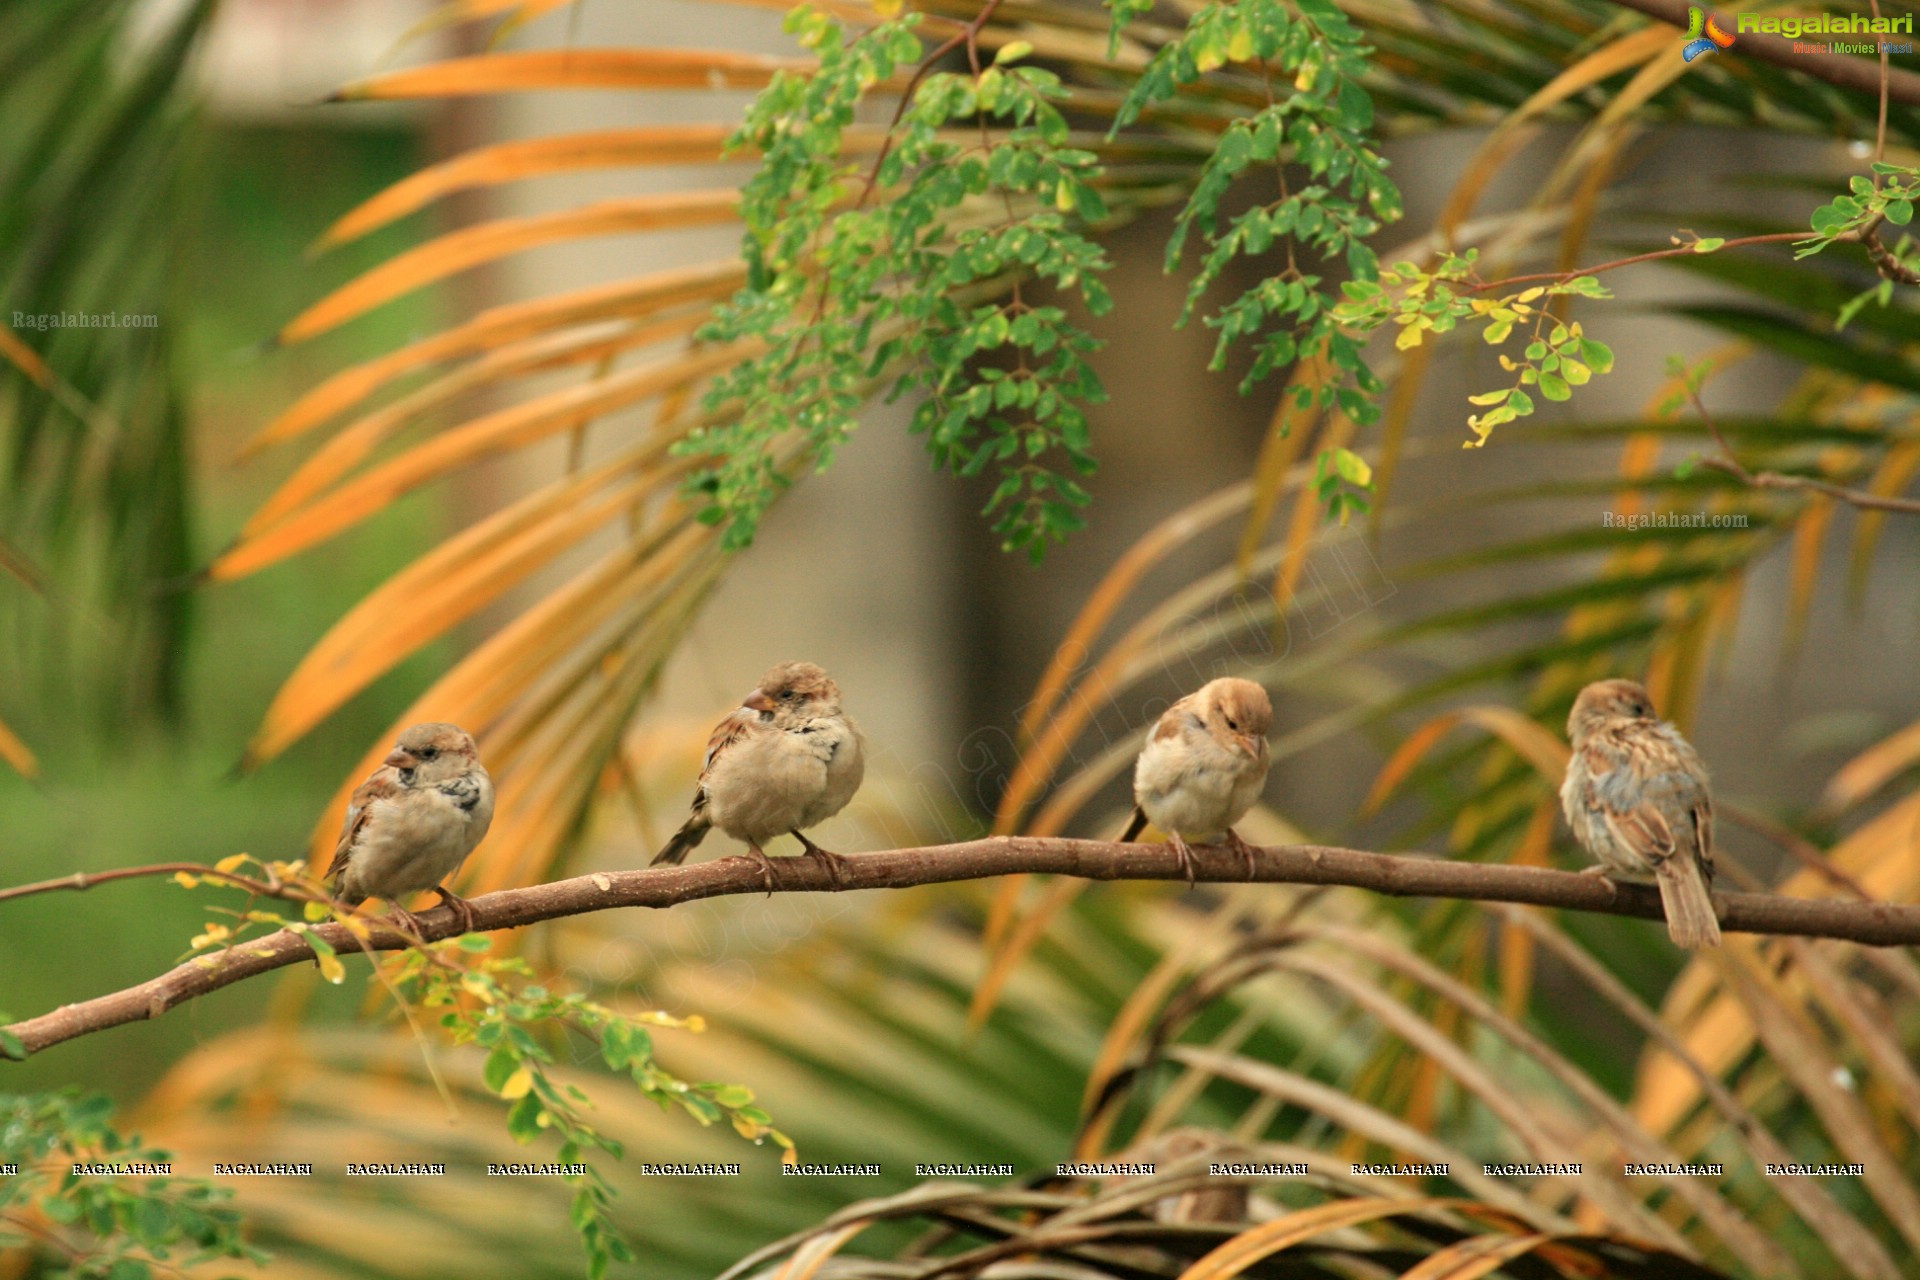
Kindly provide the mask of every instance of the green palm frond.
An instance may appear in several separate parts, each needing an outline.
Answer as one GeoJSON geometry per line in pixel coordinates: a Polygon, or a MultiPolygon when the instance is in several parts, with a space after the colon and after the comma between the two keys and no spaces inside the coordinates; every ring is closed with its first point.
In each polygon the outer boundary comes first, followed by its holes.
{"type": "Polygon", "coordinates": [[[111,672],[104,709],[111,718],[178,715],[180,663],[190,620],[192,494],[186,420],[175,364],[185,294],[161,227],[179,206],[190,109],[183,100],[181,77],[215,6],[211,0],[180,6],[158,30],[143,32],[131,0],[59,0],[9,8],[0,17],[0,111],[9,121],[0,150],[0,338],[0,530],[70,581],[88,584],[76,597],[108,602],[103,627],[74,628],[67,613],[36,616],[34,631],[55,631],[35,659],[57,669],[76,645],[100,658],[85,669],[111,672]]]}

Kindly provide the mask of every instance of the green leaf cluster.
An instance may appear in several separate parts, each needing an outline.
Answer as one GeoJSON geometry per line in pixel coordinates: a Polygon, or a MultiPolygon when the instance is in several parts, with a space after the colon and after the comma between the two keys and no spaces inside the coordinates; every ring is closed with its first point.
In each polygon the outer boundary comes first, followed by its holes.
{"type": "MultiPolygon", "coordinates": [[[[1284,250],[1285,264],[1205,319],[1219,334],[1210,368],[1222,369],[1232,345],[1244,339],[1253,343],[1254,360],[1242,390],[1302,357],[1323,357],[1355,384],[1340,401],[1343,412],[1365,424],[1376,418],[1379,384],[1362,357],[1360,344],[1341,331],[1332,314],[1335,297],[1314,264],[1341,264],[1353,281],[1375,280],[1378,261],[1366,241],[1383,224],[1401,217],[1401,197],[1373,143],[1374,104],[1361,82],[1369,66],[1359,30],[1330,0],[1236,0],[1197,9],[1181,37],[1161,47],[1132,89],[1115,122],[1115,132],[1208,74],[1229,67],[1259,82],[1269,105],[1231,121],[1212,150],[1179,217],[1166,254],[1171,271],[1196,233],[1206,250],[1186,297],[1183,324],[1234,261],[1284,250]],[[1221,207],[1229,191],[1255,168],[1272,171],[1278,195],[1221,222],[1221,207]],[[1306,179],[1296,187],[1288,182],[1289,168],[1306,179]],[[1298,261],[1302,251],[1313,255],[1308,267],[1298,261]]],[[[1317,393],[1322,405],[1333,403],[1339,389],[1331,383],[1317,393]]],[[[1132,10],[1117,3],[1116,23],[1132,10]]]]}
{"type": "Polygon", "coordinates": [[[611,1263],[634,1261],[633,1249],[612,1218],[614,1189],[587,1157],[596,1150],[618,1161],[624,1153],[622,1144],[590,1123],[591,1097],[581,1086],[555,1078],[556,1047],[569,1032],[595,1043],[603,1066],[626,1077],[664,1110],[685,1112],[704,1126],[726,1121],[742,1136],[758,1144],[769,1139],[790,1154],[794,1144],[755,1103],[753,1091],[737,1084],[683,1081],[656,1060],[650,1027],[704,1030],[699,1017],[681,1019],[659,1012],[623,1013],[578,993],[556,992],[539,983],[523,957],[490,955],[491,940],[478,934],[410,950],[394,962],[388,976],[398,997],[441,1011],[439,1022],[456,1044],[474,1044],[488,1051],[481,1073],[485,1086],[508,1103],[507,1129],[516,1142],[529,1145],[549,1133],[559,1140],[556,1163],[584,1166],[584,1172],[567,1176],[575,1188],[570,1220],[585,1249],[592,1280],[603,1278],[611,1263]]]}
{"type": "Polygon", "coordinates": [[[1920,200],[1920,169],[1877,161],[1871,167],[1879,179],[1878,184],[1860,174],[1850,177],[1849,192],[1816,209],[1811,217],[1812,237],[1795,243],[1797,259],[1817,254],[1833,243],[1856,239],[1861,233],[1884,222],[1903,227],[1913,221],[1915,200],[1920,200]]]}
{"type": "Polygon", "coordinates": [[[1370,495],[1373,483],[1373,470],[1370,464],[1357,454],[1343,447],[1323,449],[1318,457],[1312,486],[1330,517],[1344,526],[1354,514],[1366,514],[1371,508],[1370,495]]]}
{"type": "Polygon", "coordinates": [[[121,1133],[112,1125],[110,1099],[67,1091],[34,1095],[0,1095],[0,1164],[19,1166],[19,1176],[0,1178],[0,1249],[27,1247],[42,1259],[32,1274],[55,1280],[145,1280],[223,1258],[264,1262],[267,1255],[243,1242],[239,1215],[227,1206],[231,1194],[205,1180],[176,1177],[104,1176],[73,1172],[76,1164],[168,1164],[169,1155],[121,1133]],[[24,1225],[43,1220],[45,1229],[24,1225]]]}
{"type": "Polygon", "coordinates": [[[1468,397],[1488,412],[1470,415],[1467,423],[1476,436],[1463,447],[1482,447],[1495,427],[1532,413],[1536,405],[1526,388],[1536,388],[1548,401],[1568,401],[1574,388],[1588,383],[1594,374],[1610,372],[1614,353],[1604,344],[1587,336],[1581,323],[1558,320],[1551,300],[1564,297],[1607,298],[1612,294],[1593,276],[1564,277],[1497,296],[1481,296],[1488,287],[1474,282],[1477,249],[1447,256],[1432,270],[1404,261],[1384,271],[1376,281],[1350,281],[1343,285],[1344,299],[1334,311],[1336,321],[1356,334],[1369,334],[1390,324],[1399,328],[1394,345],[1402,351],[1421,345],[1426,336],[1449,333],[1465,320],[1482,323],[1481,338],[1490,346],[1501,346],[1514,337],[1517,327],[1528,339],[1518,360],[1503,351],[1498,358],[1503,369],[1516,375],[1510,386],[1468,397]]]}
{"type": "MultiPolygon", "coordinates": [[[[1877,160],[1871,165],[1878,182],[1856,174],[1849,179],[1849,192],[1816,209],[1811,218],[1813,237],[1796,242],[1796,259],[1815,255],[1836,242],[1859,240],[1885,224],[1903,228],[1911,223],[1916,199],[1920,199],[1920,169],[1877,160]]],[[[1843,330],[1870,301],[1883,308],[1892,304],[1894,279],[1887,277],[1849,299],[1838,310],[1836,327],[1843,330]]],[[[1914,245],[1911,237],[1903,233],[1887,251],[1896,262],[1905,264],[1914,245]]]]}
{"type": "Polygon", "coordinates": [[[704,404],[709,418],[680,448],[710,461],[692,482],[706,521],[726,524],[729,546],[746,545],[766,508],[788,483],[788,450],[823,467],[850,433],[869,390],[890,384],[893,395],[924,393],[913,422],[937,463],[965,476],[998,467],[1002,480],[985,506],[1006,546],[1034,556],[1081,525],[1088,494],[1075,479],[1094,470],[1085,407],[1105,397],[1086,357],[1098,344],[1059,306],[1034,303],[1022,288],[1041,281],[1098,316],[1112,304],[1100,280],[1110,263],[1082,227],[1105,216],[1093,153],[1072,147],[1057,74],[1018,63],[1027,50],[1011,44],[977,73],[934,72],[919,79],[865,177],[842,149],[856,107],[875,86],[924,54],[913,13],[852,36],[840,22],[805,6],[789,16],[788,26],[820,59],[812,74],[780,76],[756,101],[734,142],[760,151],[763,165],[742,193],[749,281],[702,332],[708,342],[749,344],[753,354],[717,379],[704,404]]]}

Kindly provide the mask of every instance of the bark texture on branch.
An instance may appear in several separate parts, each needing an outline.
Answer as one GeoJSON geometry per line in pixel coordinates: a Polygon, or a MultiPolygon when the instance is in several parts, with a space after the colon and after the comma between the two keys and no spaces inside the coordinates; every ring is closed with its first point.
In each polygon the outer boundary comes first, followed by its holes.
{"type": "MultiPolygon", "coordinates": [[[[1657,889],[1592,875],[1531,867],[1482,864],[1309,845],[1258,848],[1253,882],[1359,888],[1392,895],[1503,902],[1663,920],[1657,889]]],[[[1182,880],[1182,871],[1169,847],[1058,838],[999,837],[961,843],[849,855],[840,890],[901,888],[1021,873],[1059,874],[1098,880],[1182,880]]],[[[662,908],[705,898],[767,891],[759,863],[738,855],[688,866],[600,873],[471,898],[476,930],[510,929],[571,915],[622,907],[662,908]]],[[[284,931],[236,946],[215,965],[192,960],[146,982],[6,1026],[29,1054],[114,1026],[159,1016],[173,1007],[253,976],[313,959],[314,951],[299,934],[284,931]]],[[[1920,945],[1920,907],[1840,899],[1809,899],[1718,891],[1714,896],[1723,931],[1828,938],[1878,946],[1920,945]]],[[[827,866],[809,857],[774,858],[775,892],[829,892],[837,890],[827,866]]],[[[1248,881],[1242,856],[1221,847],[1195,849],[1196,879],[1224,884],[1248,881]]],[[[461,928],[452,910],[442,907],[420,915],[426,941],[455,936],[461,928]]],[[[361,946],[342,925],[313,926],[345,958],[361,946]]],[[[383,951],[409,946],[410,940],[391,929],[375,928],[368,945],[383,951]]]]}

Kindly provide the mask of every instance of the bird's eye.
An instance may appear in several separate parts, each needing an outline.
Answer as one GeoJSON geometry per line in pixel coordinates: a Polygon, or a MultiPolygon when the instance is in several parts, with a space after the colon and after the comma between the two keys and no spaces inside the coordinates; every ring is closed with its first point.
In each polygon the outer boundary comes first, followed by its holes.
{"type": "Polygon", "coordinates": [[[437,747],[426,747],[419,752],[420,756],[424,759],[430,760],[436,758],[439,752],[437,747]]]}
{"type": "Polygon", "coordinates": [[[792,689],[787,689],[782,691],[780,696],[783,700],[790,701],[796,697],[796,692],[792,689]]]}
{"type": "Polygon", "coordinates": [[[1229,729],[1237,732],[1238,728],[1238,724],[1233,717],[1227,715],[1226,720],[1229,729]]]}

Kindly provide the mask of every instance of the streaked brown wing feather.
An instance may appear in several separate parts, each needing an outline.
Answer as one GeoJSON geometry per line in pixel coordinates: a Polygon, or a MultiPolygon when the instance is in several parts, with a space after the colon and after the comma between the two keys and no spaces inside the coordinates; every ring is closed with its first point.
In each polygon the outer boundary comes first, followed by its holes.
{"type": "Polygon", "coordinates": [[[1189,715],[1197,715],[1195,708],[1195,695],[1189,694],[1176,701],[1165,711],[1157,722],[1152,735],[1153,740],[1161,741],[1177,737],[1182,733],[1189,715]]]}
{"type": "MultiPolygon", "coordinates": [[[[1705,867],[1713,868],[1713,803],[1702,788],[1696,801],[1669,818],[1656,803],[1646,801],[1623,813],[1601,803],[1601,813],[1617,839],[1656,867],[1678,853],[1695,855],[1705,867]],[[1692,821],[1693,831],[1675,831],[1674,824],[1692,821]]],[[[1619,762],[1611,762],[1611,768],[1644,770],[1644,775],[1667,775],[1672,772],[1698,776],[1703,770],[1684,743],[1677,748],[1661,735],[1637,735],[1630,745],[1622,745],[1619,762]]]]}
{"type": "Polygon", "coordinates": [[[711,767],[720,754],[745,734],[752,725],[758,722],[758,714],[743,706],[720,721],[711,734],[703,759],[701,778],[703,783],[711,767]]]}
{"type": "Polygon", "coordinates": [[[712,767],[717,759],[759,723],[758,713],[742,706],[721,720],[712,731],[703,758],[702,767],[690,809],[691,814],[696,817],[703,813],[708,803],[707,780],[712,767]]]}
{"type": "MultiPolygon", "coordinates": [[[[1659,744],[1640,741],[1614,755],[1604,750],[1597,739],[1585,748],[1589,781],[1588,802],[1596,808],[1617,842],[1629,848],[1650,866],[1657,867],[1681,850],[1681,833],[1675,832],[1671,823],[1655,804],[1645,802],[1624,811],[1607,802],[1604,789],[1597,785],[1599,779],[1614,769],[1633,769],[1636,760],[1643,760],[1651,752],[1658,754],[1659,744]]],[[[1654,760],[1655,764],[1666,765],[1666,760],[1654,760]]]]}
{"type": "Polygon", "coordinates": [[[368,817],[372,803],[376,800],[396,796],[404,789],[395,770],[383,766],[370,776],[352,793],[339,839],[326,875],[331,878],[346,868],[352,847],[368,817]]]}
{"type": "Polygon", "coordinates": [[[1618,842],[1628,847],[1651,866],[1657,866],[1672,856],[1676,847],[1670,827],[1659,813],[1645,805],[1630,811],[1622,812],[1602,807],[1603,819],[1618,842]]]}

